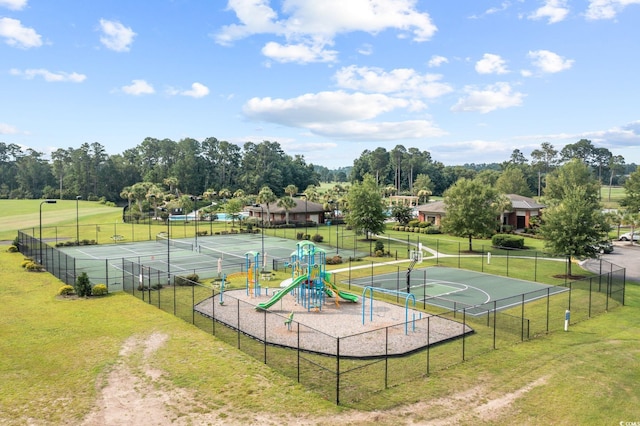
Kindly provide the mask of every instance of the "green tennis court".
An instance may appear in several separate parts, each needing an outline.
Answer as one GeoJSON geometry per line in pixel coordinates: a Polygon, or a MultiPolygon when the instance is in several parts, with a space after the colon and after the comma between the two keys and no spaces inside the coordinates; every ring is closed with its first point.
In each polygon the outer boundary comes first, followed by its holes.
{"type": "Polygon", "coordinates": [[[409,274],[405,271],[352,280],[350,285],[369,286],[399,291],[408,291],[415,296],[417,303],[422,303],[447,309],[455,309],[468,308],[467,312],[472,315],[485,313],[489,310],[502,310],[568,290],[567,288],[547,285],[529,281],[465,270],[442,267],[429,267],[414,270],[409,274]]]}

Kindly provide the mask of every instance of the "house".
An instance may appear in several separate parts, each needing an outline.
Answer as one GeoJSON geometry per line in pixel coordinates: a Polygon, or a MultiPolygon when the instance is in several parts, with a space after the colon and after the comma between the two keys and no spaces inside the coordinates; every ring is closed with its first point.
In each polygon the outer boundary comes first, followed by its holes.
{"type": "MultiPolygon", "coordinates": [[[[545,206],[536,202],[534,199],[515,194],[507,194],[506,196],[511,201],[512,207],[509,211],[505,211],[503,217],[503,224],[512,226],[515,229],[523,229],[529,227],[531,218],[540,215],[541,211],[545,206]]],[[[419,221],[430,222],[438,227],[441,223],[441,219],[446,215],[446,207],[443,201],[435,201],[417,207],[419,221]]]]}
{"type": "MultiPolygon", "coordinates": [[[[324,205],[299,198],[293,198],[297,205],[289,210],[289,224],[312,222],[316,224],[325,224],[325,210],[324,205]]],[[[268,203],[268,211],[266,203],[255,206],[249,206],[245,207],[245,211],[249,213],[249,217],[256,218],[260,221],[264,217],[264,221],[274,224],[282,224],[286,223],[286,211],[283,207],[278,207],[277,202],[268,203]]]]}

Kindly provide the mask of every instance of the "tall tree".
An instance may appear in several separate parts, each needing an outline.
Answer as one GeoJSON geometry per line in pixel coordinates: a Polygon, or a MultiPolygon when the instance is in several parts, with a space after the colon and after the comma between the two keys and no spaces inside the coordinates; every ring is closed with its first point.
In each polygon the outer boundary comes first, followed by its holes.
{"type": "Polygon", "coordinates": [[[531,153],[534,168],[537,172],[538,178],[538,182],[537,189],[538,187],[537,195],[541,197],[542,191],[542,177],[551,171],[557,163],[557,159],[558,151],[548,142],[542,142],[540,149],[534,149],[531,153]]]}
{"type": "Polygon", "coordinates": [[[599,251],[597,244],[605,238],[610,228],[602,211],[596,195],[589,185],[573,185],[565,189],[563,198],[545,209],[542,223],[539,229],[540,234],[545,238],[545,247],[553,253],[559,255],[567,256],[567,275],[572,278],[572,266],[571,257],[581,258],[590,257],[596,257],[599,251]]]}
{"type": "Polygon", "coordinates": [[[589,167],[577,157],[548,175],[545,191],[545,201],[548,206],[545,210],[540,228],[540,233],[545,239],[545,245],[552,253],[567,256],[567,274],[571,277],[571,257],[595,257],[598,252],[597,245],[606,235],[610,228],[602,211],[602,207],[599,201],[600,184],[589,171],[589,167]]]}
{"type": "Polygon", "coordinates": [[[493,188],[478,181],[461,178],[443,194],[446,211],[442,224],[445,231],[454,235],[468,238],[469,251],[473,251],[472,242],[473,237],[487,237],[493,234],[498,226],[498,218],[500,211],[498,204],[499,193],[493,188]]]}
{"type": "Polygon", "coordinates": [[[280,198],[277,203],[278,208],[279,207],[284,208],[285,212],[285,221],[288,226],[289,222],[289,211],[297,205],[296,201],[290,196],[286,196],[281,198],[280,198]]]}
{"type": "Polygon", "coordinates": [[[636,213],[640,212],[640,166],[634,172],[629,175],[624,184],[625,191],[625,195],[622,201],[621,200],[621,205],[630,213],[636,213]]]}
{"type": "Polygon", "coordinates": [[[531,196],[530,190],[524,175],[521,169],[513,166],[511,166],[502,172],[495,184],[495,188],[502,194],[516,194],[524,196],[531,196]]]}
{"type": "Polygon", "coordinates": [[[349,210],[345,218],[346,223],[354,229],[357,234],[364,234],[368,240],[372,234],[379,234],[384,232],[385,227],[384,222],[386,218],[385,211],[385,207],[380,192],[373,176],[368,174],[364,178],[362,183],[354,183],[346,197],[348,208],[349,210]]]}
{"type": "Polygon", "coordinates": [[[263,186],[259,192],[257,198],[257,202],[265,205],[267,213],[268,223],[271,223],[270,204],[276,201],[277,197],[271,189],[267,186],[263,186]]]}

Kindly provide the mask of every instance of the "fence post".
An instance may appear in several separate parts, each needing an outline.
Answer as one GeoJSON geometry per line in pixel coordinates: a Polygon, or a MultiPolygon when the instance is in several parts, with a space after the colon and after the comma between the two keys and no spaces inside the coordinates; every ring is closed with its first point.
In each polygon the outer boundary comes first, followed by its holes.
{"type": "Polygon", "coordinates": [[[337,337],[336,344],[336,405],[340,405],[340,400],[339,396],[340,392],[340,337],[337,337]]]}
{"type": "Polygon", "coordinates": [[[465,359],[465,354],[466,334],[466,308],[467,310],[466,306],[463,310],[463,315],[462,328],[463,326],[462,333],[462,360],[464,363],[465,359]]]}
{"type": "Polygon", "coordinates": [[[522,294],[521,309],[521,341],[524,341],[524,329],[525,315],[524,317],[525,309],[525,294],[522,294]]]}
{"type": "Polygon", "coordinates": [[[496,347],[496,336],[497,328],[496,330],[497,316],[497,301],[494,300],[493,317],[494,315],[493,328],[493,348],[495,351],[496,347]]]}
{"type": "Polygon", "coordinates": [[[431,316],[427,316],[427,351],[426,358],[427,356],[426,364],[427,362],[426,374],[429,375],[430,369],[430,345],[431,347],[430,338],[430,320],[431,316]]]}

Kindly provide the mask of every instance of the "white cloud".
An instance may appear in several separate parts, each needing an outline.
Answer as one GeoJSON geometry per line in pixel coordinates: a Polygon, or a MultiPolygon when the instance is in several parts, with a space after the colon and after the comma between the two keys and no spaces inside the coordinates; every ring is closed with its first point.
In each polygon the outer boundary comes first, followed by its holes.
{"type": "Polygon", "coordinates": [[[475,66],[476,71],[481,74],[505,74],[509,72],[506,66],[506,61],[498,55],[487,53],[485,53],[482,59],[477,62],[475,66]]]}
{"type": "Polygon", "coordinates": [[[373,46],[370,44],[366,43],[362,45],[362,47],[357,50],[359,54],[367,56],[371,55],[373,52],[373,46]]]}
{"type": "Polygon", "coordinates": [[[0,18],[0,37],[4,37],[7,44],[12,47],[25,48],[40,47],[42,44],[41,36],[32,28],[23,27],[20,21],[15,19],[3,17],[4,18],[0,18]]]}
{"type": "Polygon", "coordinates": [[[614,149],[628,147],[637,147],[640,143],[640,119],[620,127],[613,127],[613,128],[601,131],[588,132],[580,135],[580,138],[586,138],[600,144],[614,149]]]}
{"type": "Polygon", "coordinates": [[[395,69],[388,72],[376,67],[364,67],[348,66],[337,71],[334,77],[339,87],[360,91],[384,93],[391,93],[399,96],[417,98],[436,98],[452,91],[451,85],[438,81],[443,77],[438,74],[421,74],[412,69],[395,69]]]}
{"type": "Polygon", "coordinates": [[[586,13],[586,18],[592,20],[607,19],[611,19],[615,18],[617,14],[621,12],[626,6],[634,4],[640,4],[640,0],[589,0],[589,6],[586,13]]]}
{"type": "Polygon", "coordinates": [[[435,67],[440,67],[441,65],[449,62],[447,58],[443,56],[437,55],[433,55],[429,61],[428,62],[428,67],[432,68],[435,67]]]}
{"type": "Polygon", "coordinates": [[[537,51],[530,51],[527,56],[532,59],[532,64],[542,72],[547,73],[557,73],[571,68],[575,60],[566,59],[556,53],[546,50],[539,50],[537,51]]]}
{"type": "Polygon", "coordinates": [[[567,0],[545,0],[545,4],[527,17],[534,20],[548,18],[548,23],[551,24],[563,21],[569,13],[569,9],[567,7],[567,0]]]}
{"type": "Polygon", "coordinates": [[[316,45],[294,44],[282,45],[276,42],[268,42],[262,49],[263,55],[276,61],[284,63],[291,62],[301,63],[320,62],[334,62],[337,58],[337,52],[333,50],[325,50],[322,45],[316,45]]]}
{"type": "Polygon", "coordinates": [[[0,123],[0,134],[8,135],[9,134],[16,134],[18,133],[18,129],[11,125],[4,123],[0,123]]]}
{"type": "Polygon", "coordinates": [[[308,58],[312,62],[335,60],[337,53],[325,50],[325,46],[332,46],[336,35],[359,31],[375,34],[390,29],[398,30],[404,35],[411,34],[414,41],[421,42],[429,40],[437,30],[428,13],[416,10],[416,0],[350,0],[346,2],[342,0],[324,0],[320,2],[304,0],[283,0],[280,15],[272,8],[270,0],[228,0],[228,10],[234,11],[240,23],[224,26],[214,37],[217,43],[230,46],[234,41],[256,34],[271,34],[285,39],[286,43],[269,42],[263,49],[263,53],[283,62],[302,62],[308,58]],[[300,46],[307,46],[306,50],[300,46]]]}
{"type": "Polygon", "coordinates": [[[342,91],[308,94],[289,99],[253,98],[244,105],[243,112],[250,119],[269,122],[290,127],[304,128],[317,135],[354,139],[373,140],[389,140],[400,137],[413,138],[441,135],[445,133],[427,120],[414,120],[394,122],[377,122],[371,121],[380,115],[397,109],[414,110],[420,107],[421,103],[405,99],[391,97],[381,94],[346,93],[342,91]]]}
{"type": "Polygon", "coordinates": [[[155,93],[153,86],[148,83],[144,80],[139,80],[137,79],[132,81],[132,84],[128,86],[123,86],[121,89],[124,93],[136,96],[155,93]]]}
{"type": "Polygon", "coordinates": [[[100,29],[103,34],[100,38],[102,44],[109,49],[119,52],[125,52],[130,50],[130,47],[136,34],[131,28],[126,27],[119,22],[100,19],[100,29]]]}
{"type": "Polygon", "coordinates": [[[359,93],[349,94],[341,91],[323,92],[302,95],[292,99],[253,98],[248,101],[243,108],[244,114],[253,119],[279,123],[294,127],[303,126],[312,123],[371,119],[383,113],[391,111],[397,108],[407,108],[411,104],[408,100],[390,97],[380,94],[367,94],[359,93]]]}
{"type": "Polygon", "coordinates": [[[408,120],[410,121],[386,122],[377,122],[353,121],[330,123],[315,123],[310,125],[309,128],[313,133],[324,136],[343,139],[367,141],[390,141],[402,139],[415,139],[439,137],[448,134],[436,126],[432,122],[425,120],[408,120]]]}
{"type": "Polygon", "coordinates": [[[178,95],[191,97],[195,98],[199,98],[207,96],[210,92],[209,88],[202,84],[195,81],[191,86],[191,90],[180,90],[172,88],[167,89],[166,93],[170,95],[178,95]]]}
{"type": "Polygon", "coordinates": [[[0,6],[3,6],[11,10],[22,10],[27,4],[27,0],[0,0],[0,6]]]}
{"type": "Polygon", "coordinates": [[[485,15],[490,15],[505,11],[506,10],[511,7],[511,2],[509,1],[503,1],[500,6],[501,7],[493,7],[488,9],[481,14],[479,15],[474,15],[470,16],[470,19],[478,19],[485,15]]]}
{"type": "Polygon", "coordinates": [[[513,92],[511,86],[505,82],[500,82],[493,85],[487,86],[484,90],[480,90],[474,87],[469,86],[465,88],[466,96],[459,99],[457,103],[450,109],[455,112],[474,112],[487,113],[499,109],[508,108],[521,105],[525,95],[519,92],[513,92]]]}
{"type": "Polygon", "coordinates": [[[16,69],[11,69],[10,72],[12,75],[21,76],[27,79],[33,79],[38,76],[42,77],[46,82],[71,82],[78,83],[83,82],[87,78],[86,75],[74,72],[70,73],[60,71],[56,73],[43,69],[27,69],[23,71],[16,69]]]}

